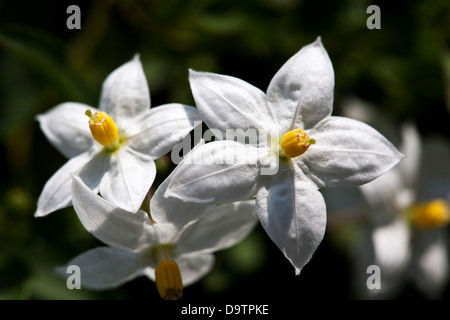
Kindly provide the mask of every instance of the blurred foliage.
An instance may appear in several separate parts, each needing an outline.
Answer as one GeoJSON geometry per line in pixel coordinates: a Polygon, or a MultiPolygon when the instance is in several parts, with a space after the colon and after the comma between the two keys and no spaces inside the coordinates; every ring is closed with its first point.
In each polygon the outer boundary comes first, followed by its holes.
{"type": "MultiPolygon", "coordinates": [[[[64,280],[51,273],[54,267],[65,263],[76,255],[99,244],[79,223],[72,207],[39,219],[33,217],[37,199],[46,181],[66,160],[47,141],[34,117],[62,102],[75,101],[97,106],[102,82],[110,72],[139,52],[149,84],[153,106],[170,102],[193,103],[187,78],[189,68],[230,75],[241,78],[265,91],[271,78],[284,62],[302,47],[320,35],[335,68],[335,114],[339,114],[341,101],[348,96],[356,96],[371,103],[397,124],[408,118],[416,123],[423,135],[439,135],[449,138],[450,82],[450,2],[446,0],[422,1],[371,1],[349,0],[340,1],[272,0],[202,0],[192,1],[158,0],[46,1],[2,1],[0,5],[0,150],[1,154],[0,215],[0,299],[158,299],[154,284],[146,279],[137,279],[117,289],[101,292],[67,289],[64,280]],[[370,30],[366,27],[367,7],[372,4],[380,5],[382,30],[370,30]],[[70,30],[66,27],[67,7],[76,3],[81,9],[81,30],[70,30]]],[[[334,248],[327,236],[299,278],[294,276],[294,270],[259,226],[252,235],[237,246],[218,253],[216,266],[211,274],[185,291],[186,299],[242,296],[269,300],[282,294],[296,299],[349,298],[347,261],[334,248]]],[[[171,167],[164,158],[159,167],[157,183],[161,181],[171,167]]]]}

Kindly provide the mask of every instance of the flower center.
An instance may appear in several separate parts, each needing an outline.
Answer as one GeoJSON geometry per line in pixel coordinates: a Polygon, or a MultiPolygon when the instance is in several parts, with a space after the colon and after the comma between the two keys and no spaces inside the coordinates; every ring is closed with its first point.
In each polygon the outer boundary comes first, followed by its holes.
{"type": "Polygon", "coordinates": [[[436,199],[426,203],[422,203],[414,205],[411,210],[411,220],[414,226],[421,228],[426,228],[439,227],[444,226],[450,222],[450,208],[448,203],[443,199],[436,199]]]}
{"type": "Polygon", "coordinates": [[[309,137],[304,130],[298,128],[284,134],[281,140],[280,145],[286,157],[293,158],[299,156],[308,150],[311,144],[315,144],[315,140],[309,137]]]}
{"type": "Polygon", "coordinates": [[[118,140],[118,129],[115,123],[109,115],[105,112],[97,112],[93,114],[89,109],[84,113],[90,118],[89,122],[89,126],[91,133],[95,140],[105,147],[111,151],[117,149],[119,143],[118,140]]]}
{"type": "Polygon", "coordinates": [[[183,289],[181,274],[179,268],[177,264],[174,260],[169,260],[163,259],[155,269],[155,280],[158,291],[161,297],[166,300],[177,300],[182,297],[183,289]]]}

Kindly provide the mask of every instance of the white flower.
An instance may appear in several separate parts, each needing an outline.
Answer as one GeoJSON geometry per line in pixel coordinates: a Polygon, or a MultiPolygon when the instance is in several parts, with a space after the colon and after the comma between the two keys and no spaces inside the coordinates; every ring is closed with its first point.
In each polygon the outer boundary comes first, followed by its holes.
{"type": "Polygon", "coordinates": [[[136,277],[144,275],[155,281],[162,297],[166,299],[175,299],[181,296],[183,287],[193,283],[210,271],[214,262],[213,252],[227,248],[240,241],[251,232],[257,222],[254,200],[214,206],[186,203],[176,199],[167,199],[163,198],[170,176],[158,188],[151,200],[149,213],[140,210],[136,213],[127,212],[99,196],[85,185],[79,177],[73,176],[73,204],[78,217],[86,229],[108,246],[95,248],[80,255],[69,262],[66,267],[57,268],[61,274],[65,274],[68,265],[76,265],[81,269],[81,287],[101,290],[116,287],[136,277]]]}
{"type": "Polygon", "coordinates": [[[373,292],[366,292],[371,296],[386,297],[397,292],[405,281],[410,280],[429,298],[438,298],[444,286],[447,282],[449,274],[449,262],[446,227],[450,221],[450,177],[448,145],[438,140],[429,139],[422,144],[419,133],[412,124],[403,125],[402,136],[403,144],[400,148],[406,155],[405,161],[385,175],[359,188],[371,207],[371,226],[368,230],[367,244],[362,246],[362,251],[373,246],[373,254],[361,254],[362,264],[378,264],[381,270],[381,290],[373,292]]]}
{"type": "Polygon", "coordinates": [[[138,210],[156,175],[154,160],[165,154],[183,137],[193,128],[194,122],[199,120],[197,110],[193,107],[175,103],[164,105],[150,109],[150,97],[146,79],[138,54],[133,59],[112,72],[106,79],[103,85],[98,109],[79,103],[69,102],[58,105],[46,113],[38,116],[41,128],[51,143],[70,160],[51,177],[44,187],[39,199],[35,216],[42,216],[71,205],[71,182],[70,173],[78,173],[89,187],[100,192],[102,196],[125,209],[134,212],[138,210]]]}
{"type": "Polygon", "coordinates": [[[371,182],[356,188],[339,188],[325,194],[329,211],[329,222],[334,222],[335,228],[329,230],[338,233],[344,232],[354,270],[353,277],[354,287],[359,298],[390,298],[399,293],[406,283],[412,283],[428,298],[438,298],[448,280],[449,270],[448,240],[446,226],[450,219],[450,168],[447,163],[450,158],[448,142],[438,137],[432,137],[422,140],[420,133],[412,123],[403,124],[400,131],[392,120],[376,112],[376,108],[357,98],[343,100],[342,109],[346,115],[351,114],[370,123],[388,136],[398,141],[400,151],[406,155],[400,164],[385,174],[371,182]],[[368,275],[366,271],[369,265],[377,265],[380,269],[380,289],[372,290],[367,287],[366,283],[368,275]],[[352,230],[353,237],[349,237],[348,230],[352,230]]]}
{"type": "Polygon", "coordinates": [[[188,201],[208,203],[222,203],[251,198],[256,196],[257,212],[260,222],[270,237],[294,266],[297,274],[309,260],[324,237],[326,222],[326,210],[324,200],[319,190],[323,187],[359,185],[368,182],[385,172],[398,163],[402,156],[380,133],[362,122],[346,118],[331,116],[333,103],[334,75],[333,67],[319,37],[315,42],[303,48],[285,63],[272,79],[266,93],[242,80],[233,77],[203,72],[190,71],[190,82],[197,108],[208,127],[220,132],[223,137],[227,137],[227,129],[234,129],[244,133],[254,131],[268,135],[268,139],[261,139],[255,144],[245,144],[242,135],[237,134],[238,141],[225,140],[208,143],[192,151],[176,168],[174,177],[165,195],[188,201]]]}

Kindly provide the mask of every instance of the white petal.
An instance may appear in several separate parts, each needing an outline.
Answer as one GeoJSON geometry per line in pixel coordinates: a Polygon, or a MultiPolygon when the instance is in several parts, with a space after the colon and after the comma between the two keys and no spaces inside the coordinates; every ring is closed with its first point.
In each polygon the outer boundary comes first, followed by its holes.
{"type": "Polygon", "coordinates": [[[428,230],[416,233],[413,240],[414,248],[414,255],[413,278],[418,287],[431,299],[436,299],[441,297],[442,291],[446,286],[449,276],[449,259],[447,241],[448,239],[445,227],[440,229],[428,230]]]}
{"type": "Polygon", "coordinates": [[[304,47],[286,62],[275,75],[269,85],[267,92],[267,100],[272,104],[281,127],[284,132],[297,128],[308,129],[312,128],[318,122],[331,114],[332,110],[334,83],[334,73],[332,65],[328,55],[322,44],[321,39],[317,37],[317,40],[311,44],[304,47]]]}
{"type": "Polygon", "coordinates": [[[386,138],[373,128],[359,121],[341,117],[328,117],[309,132],[309,136],[317,141],[304,154],[294,160],[302,169],[319,187],[329,186],[356,186],[369,182],[387,171],[397,164],[403,156],[386,138]]]}
{"type": "Polygon", "coordinates": [[[258,149],[249,145],[245,145],[232,141],[228,141],[224,140],[205,144],[194,149],[183,159],[174,171],[172,180],[165,194],[166,197],[170,196],[178,198],[185,201],[189,201],[212,204],[230,202],[238,200],[249,199],[255,195],[256,189],[256,183],[259,176],[259,153],[258,149]]]}
{"type": "MultiPolygon", "coordinates": [[[[125,131],[125,135],[128,137],[129,141],[127,142],[129,147],[135,150],[148,155],[154,159],[156,159],[167,153],[178,143],[197,125],[201,125],[201,119],[196,108],[181,104],[172,103],[152,108],[147,111],[138,119],[134,120],[131,124],[131,130],[137,130],[136,133],[125,131]]],[[[130,128],[130,122],[126,125],[130,128]]]]}
{"type": "Polygon", "coordinates": [[[151,157],[142,153],[137,152],[127,146],[123,146],[118,152],[111,156],[111,165],[109,171],[105,173],[100,185],[100,194],[106,199],[110,201],[119,207],[131,212],[135,212],[139,209],[155,178],[156,174],[156,169],[155,164],[151,157]]]}
{"type": "Polygon", "coordinates": [[[57,210],[70,206],[72,202],[71,185],[71,173],[76,172],[94,157],[91,152],[85,152],[71,159],[58,170],[46,183],[41,194],[38,199],[37,210],[35,213],[35,217],[40,217],[45,216],[57,210]]]}
{"type": "Polygon", "coordinates": [[[91,147],[93,140],[89,127],[89,120],[84,111],[88,109],[96,113],[96,109],[84,104],[71,102],[67,102],[56,106],[44,114],[37,115],[37,119],[40,123],[40,127],[53,146],[59,150],[64,155],[68,158],[74,157],[86,151],[91,147]]]}
{"type": "Polygon", "coordinates": [[[97,153],[93,156],[91,160],[84,165],[77,173],[82,179],[85,184],[91,189],[97,191],[105,173],[109,171],[111,166],[111,158],[108,153],[102,152],[101,147],[97,153]]]}
{"type": "Polygon", "coordinates": [[[254,228],[258,220],[256,215],[255,200],[236,202],[235,203],[209,206],[201,218],[185,227],[180,233],[179,237],[175,241],[179,250],[184,253],[197,252],[212,252],[224,249],[236,244],[246,237],[254,228]]]}
{"type": "Polygon", "coordinates": [[[138,54],[132,60],[124,64],[112,72],[106,79],[103,84],[100,101],[100,109],[108,113],[120,128],[120,122],[124,119],[131,118],[150,108],[150,96],[147,82],[138,54]]]}
{"type": "Polygon", "coordinates": [[[74,176],[72,184],[73,201],[73,205],[78,216],[81,222],[88,232],[92,233],[96,237],[103,242],[113,247],[132,250],[140,250],[159,243],[159,237],[158,232],[151,223],[146,213],[142,211],[135,213],[131,213],[121,209],[99,196],[85,185],[78,176],[74,176]]]}
{"type": "Polygon", "coordinates": [[[411,123],[407,123],[402,126],[401,130],[402,136],[402,144],[399,148],[402,153],[406,155],[399,166],[399,168],[403,174],[403,178],[405,182],[407,187],[414,189],[416,185],[418,176],[418,172],[420,171],[420,164],[422,149],[421,141],[419,133],[416,127],[411,123]]]}
{"type": "Polygon", "coordinates": [[[292,264],[294,266],[296,274],[299,274],[304,265],[308,262],[321,242],[324,236],[326,225],[326,212],[325,203],[322,194],[316,189],[312,187],[305,187],[305,182],[298,168],[283,166],[273,180],[273,183],[260,188],[257,195],[257,213],[261,224],[269,236],[292,264]]]}
{"type": "Polygon", "coordinates": [[[416,190],[419,200],[424,201],[428,201],[434,198],[442,198],[450,200],[450,168],[449,164],[450,154],[450,149],[449,140],[446,138],[437,136],[433,136],[425,140],[423,144],[423,150],[421,160],[421,166],[418,175],[419,175],[416,190]]]}
{"type": "Polygon", "coordinates": [[[410,191],[404,186],[404,182],[401,177],[397,166],[384,174],[372,181],[359,187],[364,197],[365,197],[371,208],[372,218],[376,221],[386,221],[386,218],[391,219],[397,216],[400,211],[412,204],[413,198],[410,191]]]}
{"type": "Polygon", "coordinates": [[[375,221],[362,227],[358,236],[355,240],[351,249],[351,261],[354,272],[353,283],[357,295],[362,299],[389,299],[396,296],[404,283],[408,280],[408,270],[411,261],[410,238],[408,227],[402,219],[397,218],[381,223],[375,221]],[[371,282],[375,283],[379,278],[380,289],[369,289],[368,283],[371,282]],[[379,273],[375,274],[375,269],[371,269],[379,267],[379,273]]]}
{"type": "Polygon", "coordinates": [[[74,271],[67,273],[68,266],[76,266],[80,268],[80,281],[81,289],[88,288],[88,289],[101,290],[115,288],[133,279],[142,274],[146,264],[146,260],[142,256],[132,252],[108,247],[97,247],[79,255],[65,265],[67,266],[57,268],[57,272],[63,277],[68,278],[74,271]]]}
{"type": "Polygon", "coordinates": [[[182,228],[192,221],[193,221],[203,214],[208,205],[191,202],[186,202],[176,198],[172,197],[165,198],[164,195],[173,176],[173,172],[169,177],[164,180],[158,187],[156,191],[153,195],[150,202],[150,210],[153,221],[154,219],[158,224],[163,223],[169,223],[175,226],[178,230],[182,230],[182,228]]]}
{"type": "Polygon", "coordinates": [[[202,117],[209,128],[221,130],[224,139],[227,129],[242,129],[244,132],[250,129],[259,130],[263,128],[271,128],[274,122],[265,99],[265,95],[261,90],[238,78],[211,73],[201,72],[190,70],[190,84],[197,107],[202,117]]]}
{"type": "Polygon", "coordinates": [[[382,272],[382,276],[387,282],[404,270],[409,261],[411,253],[409,243],[410,245],[410,235],[408,227],[402,219],[395,219],[389,224],[377,226],[372,233],[372,238],[374,249],[375,264],[379,266],[382,272]]]}
{"type": "MultiPolygon", "coordinates": [[[[183,255],[175,259],[179,267],[182,279],[183,286],[188,286],[199,280],[203,277],[210,272],[214,265],[215,260],[214,255],[210,254],[190,254],[186,255],[183,255]]],[[[154,268],[148,267],[145,271],[145,275],[155,282],[154,268]]]]}
{"type": "Polygon", "coordinates": [[[187,286],[194,283],[202,278],[211,271],[214,265],[215,259],[214,255],[210,254],[194,254],[190,255],[183,255],[176,259],[179,266],[182,277],[183,285],[187,286]]]}

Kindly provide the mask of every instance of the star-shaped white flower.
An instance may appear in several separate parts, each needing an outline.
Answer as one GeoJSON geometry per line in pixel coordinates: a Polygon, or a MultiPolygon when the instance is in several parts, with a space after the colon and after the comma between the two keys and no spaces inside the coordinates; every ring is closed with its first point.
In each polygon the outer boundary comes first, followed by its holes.
{"type": "Polygon", "coordinates": [[[62,103],[44,114],[38,115],[41,128],[51,143],[70,160],[53,175],[45,185],[39,199],[35,217],[44,216],[71,204],[71,182],[70,173],[77,173],[89,187],[100,192],[102,196],[123,208],[134,212],[138,210],[155,178],[156,172],[154,161],[166,153],[193,128],[195,121],[199,121],[198,112],[194,107],[173,103],[150,108],[150,97],[146,79],[138,54],[133,59],[115,70],[104,80],[98,109],[80,103],[70,102],[62,103]]]}
{"type": "Polygon", "coordinates": [[[63,267],[58,268],[59,273],[66,276],[67,266],[77,265],[80,269],[82,287],[100,290],[116,287],[139,276],[145,275],[155,282],[162,297],[166,299],[173,299],[181,297],[183,286],[189,285],[198,280],[210,271],[214,263],[213,252],[227,248],[239,242],[252,231],[257,222],[254,200],[214,206],[186,203],[176,199],[167,199],[163,197],[171,176],[160,185],[151,199],[148,212],[140,210],[136,213],[127,212],[99,196],[85,185],[79,177],[73,176],[73,204],[80,221],[87,230],[108,246],[95,248],[79,255],[63,267]]]}
{"type": "Polygon", "coordinates": [[[406,281],[410,280],[427,296],[434,299],[440,296],[449,276],[449,268],[448,239],[445,227],[450,223],[450,171],[448,166],[449,152],[448,144],[440,140],[428,139],[424,143],[414,125],[407,124],[402,127],[402,145],[400,149],[407,155],[404,162],[381,177],[359,188],[370,206],[371,220],[366,239],[367,243],[362,243],[360,254],[357,256],[361,265],[376,264],[381,268],[381,290],[372,291],[366,290],[360,291],[373,297],[388,297],[398,291],[406,281]]]}
{"type": "Polygon", "coordinates": [[[236,134],[230,140],[214,141],[194,150],[178,165],[171,183],[165,195],[188,201],[207,203],[223,203],[256,197],[258,217],[266,232],[293,265],[297,275],[309,260],[324,237],[326,222],[326,209],[320,188],[338,186],[355,186],[368,182],[382,174],[399,162],[403,155],[377,131],[364,123],[347,118],[331,116],[333,103],[334,75],[333,67],[319,37],[315,42],[303,48],[285,63],[272,79],[266,93],[242,80],[233,77],[203,72],[190,71],[190,84],[197,107],[205,123],[223,137],[227,137],[227,130],[234,129],[236,134]],[[245,144],[245,133],[258,132],[261,140],[247,139],[254,143],[245,144]]]}

